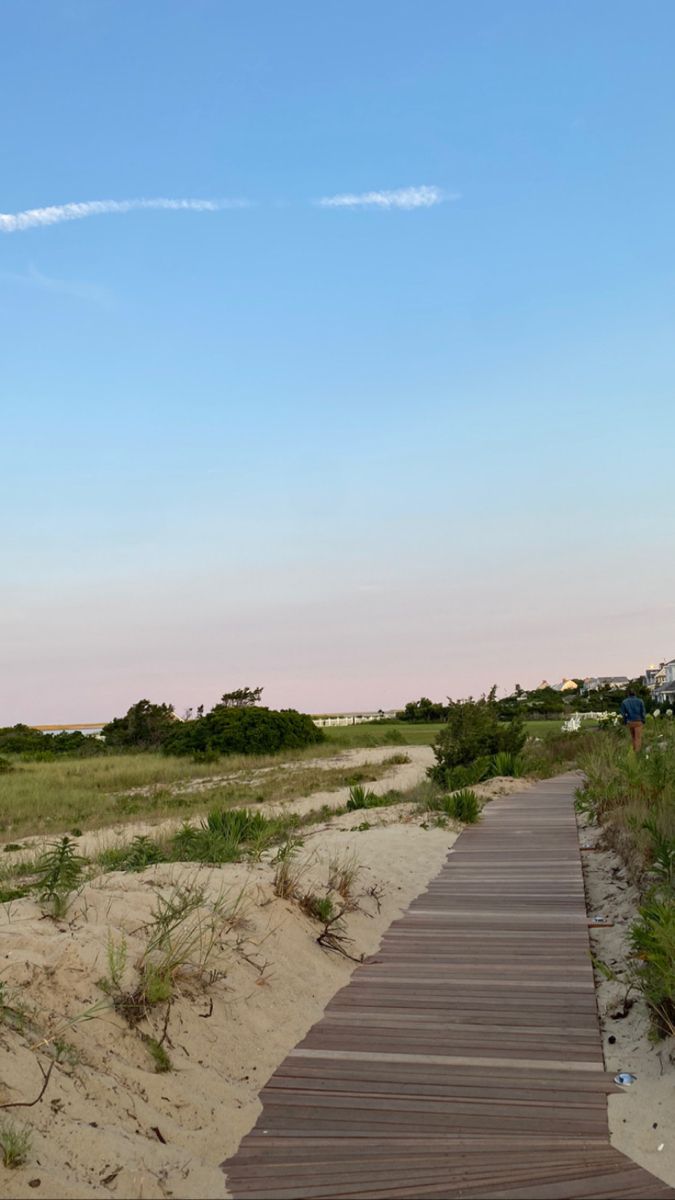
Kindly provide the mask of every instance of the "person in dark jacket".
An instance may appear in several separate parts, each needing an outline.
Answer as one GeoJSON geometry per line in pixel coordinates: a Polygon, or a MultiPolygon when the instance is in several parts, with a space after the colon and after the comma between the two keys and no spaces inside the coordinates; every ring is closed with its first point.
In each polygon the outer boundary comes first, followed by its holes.
{"type": "Polygon", "coordinates": [[[630,733],[633,750],[637,753],[641,750],[643,728],[646,721],[646,712],[644,703],[631,688],[621,706],[621,714],[624,724],[627,725],[630,733]]]}

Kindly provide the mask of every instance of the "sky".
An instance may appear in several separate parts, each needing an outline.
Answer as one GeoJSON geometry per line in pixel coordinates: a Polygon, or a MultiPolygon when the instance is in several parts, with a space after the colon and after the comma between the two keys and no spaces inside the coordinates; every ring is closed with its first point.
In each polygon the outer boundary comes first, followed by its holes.
{"type": "Polygon", "coordinates": [[[226,689],[262,684],[266,703],[314,712],[395,707],[423,694],[438,699],[580,675],[637,674],[651,661],[675,656],[675,363],[675,75],[672,69],[675,9],[670,1],[372,0],[189,0],[0,0],[0,406],[2,411],[0,723],[106,720],[141,698],[210,707],[226,689]]]}

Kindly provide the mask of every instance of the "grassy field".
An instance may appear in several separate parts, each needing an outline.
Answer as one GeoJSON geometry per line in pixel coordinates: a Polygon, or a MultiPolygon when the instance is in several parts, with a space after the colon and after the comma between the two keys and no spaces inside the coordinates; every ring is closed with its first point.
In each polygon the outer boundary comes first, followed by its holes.
{"type": "Polygon", "coordinates": [[[441,727],[440,723],[374,722],[350,726],[328,727],[323,730],[329,742],[340,748],[375,747],[393,745],[431,745],[441,727]]]}
{"type": "MultiPolygon", "coordinates": [[[[343,748],[389,745],[431,745],[444,723],[373,722],[350,726],[326,727],[324,731],[329,741],[343,748]]],[[[531,736],[542,737],[560,732],[562,720],[540,720],[526,722],[527,733],[531,736]]]]}
{"type": "Polygon", "coordinates": [[[563,723],[562,719],[556,719],[552,720],[537,720],[525,722],[525,727],[529,736],[538,737],[543,737],[560,732],[563,723]]]}
{"type": "Polygon", "coordinates": [[[358,783],[373,782],[391,768],[386,763],[351,769],[348,764],[326,767],[316,764],[317,757],[328,757],[337,747],[329,744],[282,756],[233,756],[208,765],[149,753],[37,762],[17,762],[11,773],[0,775],[0,836],[6,840],[33,834],[91,829],[141,818],[186,817],[206,807],[224,807],[290,799],[358,783]]]}
{"type": "MultiPolygon", "coordinates": [[[[326,728],[326,743],[280,756],[230,756],[214,763],[195,763],[190,760],[148,753],[36,762],[15,761],[14,771],[0,776],[0,838],[8,841],[38,833],[71,832],[147,818],[182,817],[208,807],[244,806],[271,800],[279,801],[380,778],[388,768],[382,763],[351,770],[346,765],[322,766],[315,762],[342,750],[378,747],[404,752],[406,745],[431,745],[443,724],[398,722],[365,724],[326,728]]],[[[528,722],[528,733],[541,738],[559,731],[561,721],[528,722]]]]}

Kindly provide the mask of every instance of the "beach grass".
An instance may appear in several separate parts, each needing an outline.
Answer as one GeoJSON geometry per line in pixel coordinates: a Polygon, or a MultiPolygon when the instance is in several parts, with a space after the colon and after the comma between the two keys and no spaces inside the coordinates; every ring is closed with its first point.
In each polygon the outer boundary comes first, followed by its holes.
{"type": "Polygon", "coordinates": [[[374,781],[392,768],[386,763],[355,767],[347,763],[323,766],[318,760],[335,754],[336,746],[330,745],[274,756],[229,756],[214,763],[196,763],[152,753],[103,756],[99,758],[61,759],[43,762],[15,762],[13,771],[0,776],[0,838],[8,842],[35,834],[73,833],[141,819],[189,816],[208,807],[246,806],[267,801],[282,802],[314,793],[374,781]]]}

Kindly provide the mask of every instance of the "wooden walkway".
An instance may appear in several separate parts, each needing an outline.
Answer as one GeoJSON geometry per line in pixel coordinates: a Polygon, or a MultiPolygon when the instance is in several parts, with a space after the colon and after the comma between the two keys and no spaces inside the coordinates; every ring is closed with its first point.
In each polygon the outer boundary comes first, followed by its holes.
{"type": "Polygon", "coordinates": [[[582,875],[573,802],[577,778],[567,774],[487,805],[481,823],[462,832],[439,875],[386,934],[380,951],[356,969],[350,983],[333,998],[324,1015],[271,1078],[261,1094],[263,1113],[232,1159],[223,1164],[230,1193],[239,1200],[304,1200],[310,1198],[468,1197],[501,1200],[589,1198],[675,1198],[674,1192],[609,1145],[606,1094],[617,1089],[604,1069],[591,963],[582,875]]]}

